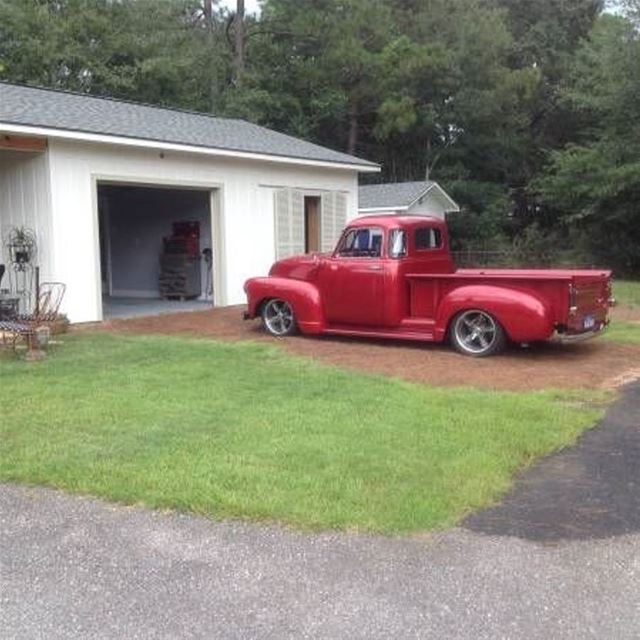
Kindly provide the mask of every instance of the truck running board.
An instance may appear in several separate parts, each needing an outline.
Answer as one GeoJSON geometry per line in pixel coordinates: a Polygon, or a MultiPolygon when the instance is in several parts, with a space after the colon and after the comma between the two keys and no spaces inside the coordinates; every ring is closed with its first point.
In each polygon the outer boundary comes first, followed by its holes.
{"type": "Polygon", "coordinates": [[[390,328],[386,329],[377,329],[361,327],[353,327],[337,326],[333,325],[325,329],[323,333],[328,335],[351,336],[406,340],[423,341],[430,342],[434,341],[434,335],[432,331],[410,331],[402,327],[395,329],[390,328]]]}

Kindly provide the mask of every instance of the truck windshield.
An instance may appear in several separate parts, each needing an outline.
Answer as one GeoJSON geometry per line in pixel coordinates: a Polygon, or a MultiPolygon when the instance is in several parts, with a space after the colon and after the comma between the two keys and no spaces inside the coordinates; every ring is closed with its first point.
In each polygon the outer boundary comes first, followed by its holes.
{"type": "Polygon", "coordinates": [[[337,248],[336,255],[342,257],[381,257],[383,233],[382,229],[373,227],[375,228],[365,228],[349,229],[343,236],[337,248]]]}

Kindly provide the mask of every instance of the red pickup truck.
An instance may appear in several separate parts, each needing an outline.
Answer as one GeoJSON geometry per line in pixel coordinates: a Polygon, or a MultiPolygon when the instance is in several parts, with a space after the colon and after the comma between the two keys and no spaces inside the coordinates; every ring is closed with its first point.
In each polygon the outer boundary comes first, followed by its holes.
{"type": "Polygon", "coordinates": [[[302,255],[280,260],[273,265],[268,276],[253,278],[244,283],[249,305],[243,316],[248,319],[260,317],[266,330],[276,336],[289,335],[298,329],[305,334],[326,334],[441,342],[448,338],[458,351],[471,356],[486,356],[502,351],[508,340],[523,343],[546,340],[556,334],[566,339],[590,337],[599,333],[608,323],[611,272],[603,270],[554,270],[456,269],[449,253],[446,225],[440,220],[429,217],[383,215],[358,218],[351,222],[343,232],[333,253],[302,255]]]}

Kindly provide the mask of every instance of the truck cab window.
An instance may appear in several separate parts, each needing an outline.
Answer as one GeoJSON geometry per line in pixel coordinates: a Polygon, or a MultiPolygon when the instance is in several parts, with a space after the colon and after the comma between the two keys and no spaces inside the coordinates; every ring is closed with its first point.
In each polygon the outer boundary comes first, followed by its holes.
{"type": "Polygon", "coordinates": [[[406,256],[406,235],[403,229],[394,229],[390,231],[389,242],[389,256],[392,258],[398,258],[406,256]]]}
{"type": "Polygon", "coordinates": [[[442,237],[440,229],[438,229],[431,227],[420,227],[415,230],[414,235],[414,239],[415,249],[418,251],[440,248],[442,243],[442,237]]]}
{"type": "Polygon", "coordinates": [[[378,228],[358,228],[348,230],[344,235],[337,249],[336,255],[340,257],[381,257],[383,232],[378,228]]]}

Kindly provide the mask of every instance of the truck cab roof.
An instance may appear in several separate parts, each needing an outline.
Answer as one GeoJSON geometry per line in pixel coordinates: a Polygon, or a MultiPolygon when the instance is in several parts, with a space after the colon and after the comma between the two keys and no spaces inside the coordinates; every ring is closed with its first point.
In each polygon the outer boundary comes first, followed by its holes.
{"type": "Polygon", "coordinates": [[[405,228],[405,229],[427,225],[443,229],[447,229],[444,221],[438,218],[427,216],[384,214],[382,215],[369,215],[361,216],[350,221],[347,226],[351,228],[375,226],[385,229],[405,228]]]}

